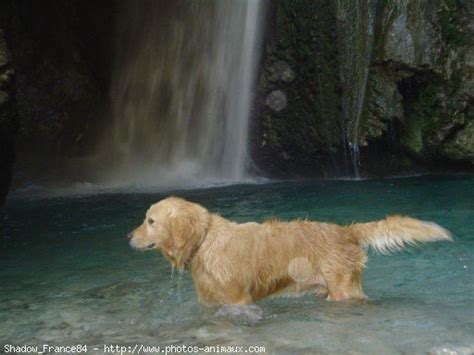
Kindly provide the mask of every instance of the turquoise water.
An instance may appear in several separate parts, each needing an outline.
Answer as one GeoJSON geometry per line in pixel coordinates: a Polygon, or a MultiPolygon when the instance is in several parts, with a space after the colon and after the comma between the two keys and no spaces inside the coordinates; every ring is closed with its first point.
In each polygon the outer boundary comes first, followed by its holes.
{"type": "Polygon", "coordinates": [[[83,343],[100,348],[105,344],[144,344],[165,346],[171,344],[202,345],[264,345],[268,354],[359,353],[379,354],[384,353],[473,353],[474,347],[474,177],[420,177],[403,179],[245,185],[176,192],[236,221],[260,220],[271,216],[286,219],[301,217],[343,223],[381,219],[385,214],[399,213],[437,222],[453,232],[455,243],[434,243],[389,256],[370,255],[364,282],[365,291],[372,301],[365,304],[332,303],[309,296],[297,299],[269,299],[259,303],[259,309],[250,308],[238,316],[230,312],[223,316],[198,306],[189,273],[175,276],[161,254],[136,252],[129,248],[125,234],[142,221],[147,206],[165,196],[161,194],[107,194],[62,198],[12,198],[1,213],[3,237],[0,241],[0,344],[67,344],[83,343]]]}

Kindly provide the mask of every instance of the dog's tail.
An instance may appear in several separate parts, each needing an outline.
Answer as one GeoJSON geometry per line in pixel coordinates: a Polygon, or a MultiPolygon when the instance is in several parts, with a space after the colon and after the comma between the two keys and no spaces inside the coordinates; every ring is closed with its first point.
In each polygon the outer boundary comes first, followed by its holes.
{"type": "Polygon", "coordinates": [[[438,241],[445,240],[452,241],[451,233],[434,222],[423,221],[412,218],[399,216],[388,216],[383,220],[367,223],[358,223],[348,226],[351,233],[358,241],[365,248],[371,247],[376,251],[383,254],[401,250],[410,245],[415,245],[419,243],[438,241]]]}

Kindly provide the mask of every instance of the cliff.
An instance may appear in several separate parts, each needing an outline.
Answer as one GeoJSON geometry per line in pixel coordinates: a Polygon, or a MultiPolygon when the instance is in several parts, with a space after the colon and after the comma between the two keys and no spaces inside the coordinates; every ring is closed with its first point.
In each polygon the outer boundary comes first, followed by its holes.
{"type": "Polygon", "coordinates": [[[271,34],[265,49],[264,67],[260,80],[260,95],[258,108],[262,118],[253,143],[258,165],[264,170],[279,174],[308,175],[380,175],[421,170],[435,171],[457,169],[471,169],[474,164],[473,98],[474,92],[474,35],[474,3],[454,0],[391,0],[333,1],[279,0],[272,15],[271,34]]]}

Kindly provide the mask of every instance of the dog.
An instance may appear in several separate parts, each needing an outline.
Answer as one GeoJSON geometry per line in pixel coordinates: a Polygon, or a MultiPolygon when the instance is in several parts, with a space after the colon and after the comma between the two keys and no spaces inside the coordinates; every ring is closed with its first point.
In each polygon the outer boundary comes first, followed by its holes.
{"type": "Polygon", "coordinates": [[[207,305],[251,304],[267,296],[297,296],[308,293],[313,293],[334,301],[353,300],[363,300],[367,298],[362,289],[362,273],[367,261],[367,251],[369,247],[380,253],[390,253],[418,243],[444,240],[451,241],[451,235],[447,230],[434,223],[401,216],[389,216],[382,220],[368,223],[357,223],[345,226],[304,220],[283,221],[271,220],[260,223],[235,223],[209,211],[201,205],[176,197],[168,197],[153,205],[147,210],[144,223],[127,235],[131,247],[140,250],[160,250],[173,267],[183,271],[187,266],[191,271],[199,303],[207,305]]]}

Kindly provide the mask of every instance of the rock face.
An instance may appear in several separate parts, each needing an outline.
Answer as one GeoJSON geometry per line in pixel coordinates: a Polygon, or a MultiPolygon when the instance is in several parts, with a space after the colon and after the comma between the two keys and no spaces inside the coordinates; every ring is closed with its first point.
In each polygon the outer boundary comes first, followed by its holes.
{"type": "Polygon", "coordinates": [[[11,76],[11,70],[7,51],[3,37],[3,33],[0,29],[0,206],[4,201],[10,184],[14,155],[14,138],[16,130],[16,124],[12,106],[12,97],[10,96],[11,76]]]}
{"type": "Polygon", "coordinates": [[[443,151],[445,155],[459,160],[466,159],[474,160],[474,120],[469,120],[467,124],[460,130],[453,135],[453,137],[446,142],[443,147],[443,151]]]}
{"type": "Polygon", "coordinates": [[[474,168],[473,147],[474,47],[474,2],[451,0],[402,0],[386,1],[380,0],[340,1],[280,0],[276,6],[270,31],[272,36],[266,47],[266,56],[260,84],[260,101],[261,123],[255,135],[254,150],[257,164],[265,170],[272,172],[321,175],[330,174],[354,175],[360,169],[363,174],[389,174],[420,167],[434,170],[453,167],[469,170],[474,168]],[[286,107],[280,111],[270,110],[264,99],[275,90],[281,90],[288,98],[286,107]],[[283,81],[281,75],[275,75],[275,66],[283,61],[293,73],[290,81],[283,81]]]}
{"type": "Polygon", "coordinates": [[[470,155],[465,153],[467,147],[461,146],[470,139],[459,139],[468,135],[469,124],[471,117],[467,115],[474,93],[472,89],[473,72],[469,53],[474,49],[473,34],[468,25],[468,7],[471,2],[443,1],[419,1],[409,2],[397,1],[383,7],[382,28],[388,34],[380,39],[375,58],[378,63],[392,61],[392,73],[399,76],[398,85],[404,107],[404,115],[400,121],[400,142],[407,152],[422,161],[433,161],[445,159],[453,161],[463,161],[474,163],[470,155]],[[407,37],[406,46],[397,46],[398,39],[407,37]]]}
{"type": "Polygon", "coordinates": [[[107,88],[111,71],[110,50],[112,43],[114,0],[97,4],[74,0],[66,2],[51,0],[39,2],[28,0],[8,0],[1,3],[0,34],[0,102],[2,102],[0,124],[2,134],[1,165],[10,167],[1,170],[0,190],[5,190],[13,159],[13,141],[15,140],[15,154],[17,158],[15,163],[16,181],[27,182],[29,176],[39,177],[50,174],[63,174],[62,168],[69,157],[82,155],[88,152],[95,130],[101,127],[98,118],[105,116],[107,88]],[[6,97],[10,109],[6,112],[3,101],[6,97]]]}
{"type": "Polygon", "coordinates": [[[292,0],[275,2],[269,22],[269,36],[265,50],[262,74],[260,78],[260,89],[258,109],[260,119],[254,130],[253,149],[256,165],[274,174],[287,174],[299,167],[304,171],[305,167],[324,166],[329,152],[337,152],[338,147],[342,146],[343,138],[340,110],[340,86],[336,40],[336,33],[333,25],[337,19],[332,0],[322,1],[292,0]]]}
{"type": "MultiPolygon", "coordinates": [[[[5,40],[4,31],[1,25],[4,19],[2,15],[0,18],[0,206],[4,201],[10,185],[12,171],[14,158],[14,139],[16,132],[17,120],[17,116],[15,111],[14,98],[12,94],[13,78],[13,72],[11,64],[10,55],[5,40]]],[[[0,5],[0,11],[3,9],[0,5]]]]}

